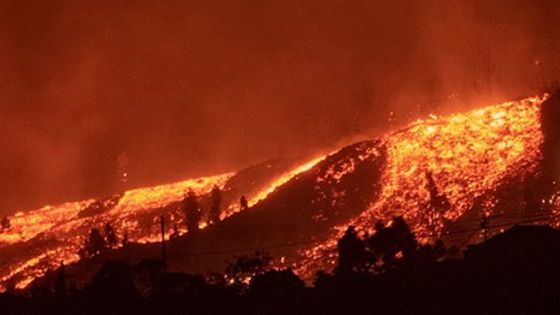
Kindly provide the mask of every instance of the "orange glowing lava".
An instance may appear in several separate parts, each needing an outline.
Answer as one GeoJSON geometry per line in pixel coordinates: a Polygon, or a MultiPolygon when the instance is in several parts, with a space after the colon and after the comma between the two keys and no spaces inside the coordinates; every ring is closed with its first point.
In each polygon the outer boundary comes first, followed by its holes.
{"type": "MultiPolygon", "coordinates": [[[[80,260],[77,251],[83,243],[89,229],[93,227],[101,227],[107,222],[111,222],[117,231],[128,234],[130,242],[147,242],[160,240],[156,224],[145,224],[146,216],[151,220],[156,220],[159,214],[164,211],[165,206],[182,200],[187,189],[191,189],[198,194],[208,193],[214,185],[220,186],[233,175],[229,173],[216,176],[187,180],[171,184],[135,189],[127,191],[119,198],[98,202],[92,199],[83,201],[66,203],[58,206],[48,206],[25,213],[20,212],[10,218],[12,227],[0,234],[0,249],[12,245],[23,244],[32,240],[39,242],[42,246],[22,255],[20,259],[11,258],[16,260],[11,264],[13,268],[0,270],[0,282],[4,282],[14,276],[17,280],[17,288],[23,288],[35,278],[42,275],[49,269],[56,269],[62,260],[67,264],[80,260]],[[84,213],[93,209],[106,209],[90,215],[84,213]]],[[[169,215],[177,218],[180,210],[169,215]]]]}
{"type": "Polygon", "coordinates": [[[260,201],[266,199],[267,196],[279,187],[287,182],[296,175],[300,173],[304,172],[310,169],[314,166],[319,162],[325,158],[325,156],[321,156],[313,159],[283,174],[273,181],[266,190],[261,191],[249,200],[249,206],[252,206],[256,204],[260,201]]]}
{"type": "MultiPolygon", "coordinates": [[[[126,233],[130,242],[149,243],[160,241],[159,215],[168,215],[168,234],[172,232],[171,227],[175,224],[179,225],[179,234],[185,233],[184,224],[184,214],[182,208],[176,204],[183,200],[186,191],[192,189],[198,196],[208,194],[214,186],[222,187],[235,173],[227,173],[221,175],[191,179],[171,184],[128,190],[124,193],[105,200],[92,199],[76,202],[71,202],[56,206],[46,206],[40,209],[27,212],[19,212],[11,218],[11,228],[0,234],[0,249],[13,245],[16,246],[23,243],[40,240],[41,247],[17,257],[12,258],[11,268],[0,271],[0,283],[4,283],[13,277],[17,280],[17,288],[24,288],[35,278],[43,275],[48,270],[56,269],[62,260],[68,264],[79,260],[78,251],[83,244],[90,228],[101,227],[108,221],[121,235],[126,233]]],[[[282,174],[255,194],[250,196],[249,206],[253,206],[295,175],[312,167],[323,157],[313,159],[282,174]]],[[[221,216],[222,220],[240,211],[239,205],[236,203],[225,206],[221,216]]],[[[207,221],[201,221],[198,227],[202,229],[208,226],[207,221]]]]}
{"type": "Polygon", "coordinates": [[[516,102],[508,102],[442,118],[434,118],[423,121],[419,121],[408,128],[385,136],[382,140],[387,152],[387,164],[382,177],[383,188],[379,198],[371,203],[369,209],[345,224],[335,228],[330,239],[303,252],[304,259],[298,271],[302,274],[311,274],[313,270],[328,269],[334,265],[336,256],[336,242],[346,228],[351,225],[363,232],[372,232],[373,224],[378,220],[388,220],[393,216],[403,216],[422,241],[442,234],[446,223],[456,220],[473,207],[473,201],[488,194],[501,182],[509,176],[525,177],[535,173],[540,157],[540,146],[543,140],[539,117],[541,104],[547,99],[546,95],[542,97],[532,97],[516,102]],[[430,204],[430,193],[427,187],[427,173],[431,174],[439,192],[449,200],[449,207],[436,211],[430,204]]]}
{"type": "MultiPolygon", "coordinates": [[[[456,221],[475,207],[473,201],[483,199],[485,212],[491,213],[493,204],[492,193],[502,182],[513,178],[522,179],[536,174],[541,155],[540,149],[543,139],[540,123],[540,108],[548,95],[485,107],[465,113],[419,121],[409,127],[382,137],[379,142],[364,142],[359,145],[359,155],[352,158],[341,158],[329,164],[319,163],[325,156],[315,158],[277,176],[258,191],[246,196],[252,206],[267,198],[270,194],[296,176],[321,164],[326,164],[314,181],[317,204],[324,205],[314,217],[315,222],[327,222],[329,205],[338,206],[344,196],[353,193],[337,183],[347,175],[353,173],[360,162],[383,158],[385,162],[379,169],[381,189],[373,201],[368,197],[365,204],[369,203],[368,209],[342,225],[333,227],[328,240],[303,251],[301,261],[296,262],[296,271],[307,278],[319,269],[330,270],[336,259],[336,241],[347,226],[354,225],[361,232],[369,231],[377,220],[388,220],[393,216],[404,216],[422,242],[443,234],[448,223],[456,221]],[[436,209],[433,205],[433,190],[447,200],[446,206],[436,209]]],[[[17,280],[17,286],[23,288],[50,269],[56,269],[62,260],[67,264],[80,260],[77,253],[91,227],[100,227],[108,221],[121,233],[127,233],[131,242],[146,243],[159,241],[158,219],[161,214],[167,216],[170,228],[174,223],[181,225],[185,219],[180,203],[187,189],[191,189],[198,195],[208,194],[214,185],[222,188],[234,173],[220,175],[188,180],[166,185],[130,190],[103,200],[93,199],[50,206],[27,212],[20,212],[10,218],[11,228],[0,234],[0,250],[15,252],[19,255],[8,255],[8,267],[0,271],[0,284],[12,278],[17,280]]],[[[221,220],[240,211],[238,203],[224,205],[221,220]]],[[[560,198],[558,194],[549,201],[554,207],[553,213],[560,213],[560,198]]],[[[205,229],[209,223],[202,221],[198,226],[205,229]]]]}

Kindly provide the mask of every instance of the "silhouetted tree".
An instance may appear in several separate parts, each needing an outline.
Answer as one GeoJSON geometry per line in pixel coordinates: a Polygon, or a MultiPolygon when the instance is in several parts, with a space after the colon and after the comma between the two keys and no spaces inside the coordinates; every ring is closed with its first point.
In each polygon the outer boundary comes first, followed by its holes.
{"type": "Polygon", "coordinates": [[[447,251],[447,249],[443,241],[441,240],[437,240],[433,246],[435,259],[438,260],[442,258],[446,255],[447,251]]]}
{"type": "Polygon", "coordinates": [[[121,241],[121,243],[123,247],[128,245],[129,243],[128,233],[126,232],[125,232],[121,241]]]}
{"type": "Polygon", "coordinates": [[[402,217],[394,217],[390,226],[385,226],[379,222],[375,225],[376,233],[366,239],[366,243],[376,259],[375,265],[382,266],[382,270],[390,269],[405,264],[413,262],[416,257],[418,244],[408,225],[402,217]]]}
{"type": "Polygon", "coordinates": [[[55,295],[59,297],[64,297],[66,294],[66,284],[65,267],[64,262],[61,262],[60,267],[59,267],[56,275],[55,290],[55,295]]]}
{"type": "Polygon", "coordinates": [[[134,283],[133,271],[131,266],[126,261],[110,260],[104,263],[99,272],[94,275],[90,284],[86,287],[86,291],[101,302],[111,304],[111,308],[120,307],[124,310],[114,311],[111,313],[128,313],[126,307],[136,302],[139,295],[134,283]]]}
{"type": "Polygon", "coordinates": [[[212,190],[211,193],[211,198],[212,202],[210,211],[209,216],[209,220],[211,223],[215,223],[219,221],[220,220],[221,204],[221,192],[220,188],[216,185],[214,185],[212,190]]]}
{"type": "Polygon", "coordinates": [[[247,285],[253,276],[264,272],[270,264],[272,259],[267,253],[260,251],[256,251],[253,255],[245,256],[236,256],[232,262],[226,267],[225,274],[227,280],[231,285],[240,286],[247,285]]]}
{"type": "Polygon", "coordinates": [[[87,258],[95,256],[105,251],[106,249],[106,244],[105,240],[97,228],[91,228],[88,238],[85,243],[84,247],[79,251],[79,255],[83,258],[87,258]]]}
{"type": "Polygon", "coordinates": [[[430,198],[430,207],[431,221],[432,227],[437,229],[436,222],[436,215],[443,213],[450,209],[451,205],[447,197],[444,193],[440,193],[434,180],[431,172],[427,170],[425,174],[427,181],[426,188],[429,192],[430,198]]]}
{"type": "Polygon", "coordinates": [[[543,136],[540,146],[541,157],[539,163],[539,172],[534,180],[528,183],[527,187],[531,192],[528,194],[531,196],[530,200],[526,200],[528,210],[533,211],[537,210],[550,211],[550,203],[543,203],[542,200],[548,200],[552,197],[554,193],[557,193],[560,186],[560,92],[560,85],[552,88],[550,97],[542,104],[539,117],[543,136]]]}
{"type": "Polygon", "coordinates": [[[247,199],[246,198],[243,194],[240,199],[240,209],[243,211],[248,209],[249,208],[247,199]]]}
{"type": "Polygon", "coordinates": [[[5,215],[2,219],[1,223],[2,231],[9,229],[11,226],[11,224],[9,218],[6,216],[5,215]]]}
{"type": "Polygon", "coordinates": [[[314,288],[321,288],[321,289],[329,287],[332,283],[333,275],[323,270],[320,270],[315,273],[315,278],[313,284],[314,288]]]}
{"type": "Polygon", "coordinates": [[[7,293],[14,294],[16,290],[17,280],[15,276],[12,276],[4,283],[5,287],[5,292],[7,293]]]}
{"type": "Polygon", "coordinates": [[[119,287],[127,287],[131,290],[134,290],[134,286],[132,282],[132,269],[130,265],[125,261],[113,260],[109,260],[104,263],[99,272],[95,274],[93,278],[91,283],[92,285],[107,284],[115,285],[117,286],[112,288],[116,290],[119,287]]]}
{"type": "Polygon", "coordinates": [[[300,290],[304,288],[305,284],[298,276],[293,273],[292,269],[288,269],[278,270],[271,270],[261,274],[257,275],[251,279],[250,284],[250,291],[260,291],[268,293],[276,293],[281,291],[296,290],[300,290]]]}
{"type": "Polygon", "coordinates": [[[349,226],[342,237],[338,241],[337,248],[338,246],[338,264],[336,272],[339,273],[346,273],[355,271],[364,266],[367,257],[364,243],[358,236],[355,230],[354,226],[349,226]]]}
{"type": "Polygon", "coordinates": [[[155,258],[147,258],[140,261],[134,268],[135,272],[135,280],[136,286],[139,291],[143,293],[147,292],[151,290],[155,287],[158,280],[165,272],[165,265],[162,259],[155,258]]]}
{"type": "Polygon", "coordinates": [[[170,236],[170,239],[177,239],[180,235],[178,230],[178,226],[177,223],[174,223],[172,232],[170,236]]]}
{"type": "Polygon", "coordinates": [[[186,222],[187,228],[189,233],[194,233],[198,231],[198,227],[201,217],[201,209],[199,204],[197,198],[196,194],[191,190],[189,190],[186,197],[184,201],[184,206],[186,222]]]}
{"type": "Polygon", "coordinates": [[[111,224],[110,223],[106,223],[104,227],[105,239],[108,246],[108,247],[113,248],[117,247],[119,241],[115,231],[111,224]]]}
{"type": "Polygon", "coordinates": [[[252,303],[252,308],[254,313],[265,314],[289,314],[302,313],[299,306],[304,297],[305,283],[290,269],[282,270],[271,270],[253,277],[250,282],[247,296],[252,303]]]}

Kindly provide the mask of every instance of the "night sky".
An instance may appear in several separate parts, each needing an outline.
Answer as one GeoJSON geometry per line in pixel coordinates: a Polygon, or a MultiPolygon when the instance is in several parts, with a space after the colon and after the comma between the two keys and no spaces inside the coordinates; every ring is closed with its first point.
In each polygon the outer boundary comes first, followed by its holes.
{"type": "Polygon", "coordinates": [[[328,149],[365,132],[373,134],[389,129],[388,116],[391,110],[402,123],[430,112],[448,112],[536,93],[548,83],[560,79],[560,2],[555,0],[431,1],[224,1],[17,1],[0,1],[0,214],[47,204],[106,195],[123,189],[234,170],[268,158],[284,155],[308,155],[328,149]],[[130,173],[130,181],[123,185],[118,174],[125,167],[130,173]]]}

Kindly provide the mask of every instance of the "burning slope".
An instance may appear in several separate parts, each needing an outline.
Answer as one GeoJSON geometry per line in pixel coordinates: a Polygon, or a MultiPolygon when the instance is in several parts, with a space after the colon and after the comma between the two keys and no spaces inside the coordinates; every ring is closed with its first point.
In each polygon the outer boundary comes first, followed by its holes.
{"type": "MultiPolygon", "coordinates": [[[[110,222],[120,231],[126,231],[131,242],[146,242],[157,240],[158,230],[147,221],[153,221],[153,216],[157,215],[168,205],[181,200],[186,189],[192,189],[198,194],[208,193],[214,185],[222,185],[232,174],[225,174],[217,176],[184,181],[172,184],[131,190],[119,195],[103,200],[90,200],[64,204],[60,206],[47,206],[40,209],[26,213],[17,213],[11,220],[12,227],[4,233],[0,234],[0,243],[3,248],[13,244],[18,249],[25,243],[34,244],[33,248],[18,251],[17,257],[25,257],[19,264],[15,264],[14,268],[7,273],[6,267],[2,271],[3,282],[16,274],[21,279],[18,286],[23,287],[34,278],[42,274],[49,268],[55,268],[60,262],[71,263],[79,259],[77,252],[90,228],[103,226],[106,222],[110,222]]],[[[170,213],[172,217],[179,213],[170,213]]]]}
{"type": "Polygon", "coordinates": [[[361,232],[371,231],[376,220],[389,221],[392,216],[403,216],[421,239],[427,240],[433,237],[441,237],[448,233],[447,227],[471,211],[477,219],[484,212],[489,215],[513,209],[500,209],[496,206],[504,202],[496,199],[499,190],[512,181],[520,185],[527,178],[533,177],[537,174],[543,137],[541,129],[539,111],[547,96],[530,98],[516,102],[509,102],[443,118],[436,118],[419,122],[408,128],[384,137],[382,141],[387,151],[387,163],[382,178],[383,188],[379,198],[373,201],[368,209],[337,228],[328,241],[304,251],[305,260],[299,271],[305,274],[334,263],[336,241],[348,225],[355,225],[361,232]]]}
{"type": "MultiPolygon", "coordinates": [[[[187,180],[171,184],[135,189],[100,200],[93,199],[67,203],[57,206],[46,206],[40,209],[27,212],[19,212],[10,218],[11,227],[0,234],[0,251],[3,255],[0,265],[0,283],[4,283],[9,279],[14,278],[19,288],[24,287],[34,279],[44,274],[47,270],[57,268],[62,260],[67,264],[79,261],[78,251],[84,242],[89,230],[94,227],[100,228],[109,221],[121,237],[126,233],[129,242],[146,243],[160,241],[159,216],[165,215],[169,228],[176,224],[179,228],[179,233],[185,233],[184,215],[181,203],[187,190],[192,189],[200,198],[204,208],[208,209],[209,194],[214,185],[223,188],[224,208],[221,219],[240,211],[237,201],[241,193],[246,193],[252,204],[264,198],[278,186],[290,179],[294,174],[311,167],[319,160],[314,159],[304,165],[296,166],[283,161],[269,162],[254,167],[261,174],[259,179],[250,170],[213,176],[187,180]]],[[[207,224],[204,219],[199,228],[205,228],[207,224]]]]}
{"type": "Polygon", "coordinates": [[[414,222],[417,233],[438,235],[442,230],[446,221],[452,221],[457,219],[473,206],[473,202],[494,189],[510,176],[525,177],[534,174],[537,170],[542,140],[539,119],[539,106],[545,98],[531,98],[518,102],[511,102],[445,118],[422,123],[407,130],[393,135],[385,140],[388,151],[388,163],[386,172],[383,177],[384,187],[381,198],[364,216],[372,216],[403,215],[407,221],[414,222]],[[434,209],[430,202],[431,196],[428,186],[427,172],[431,174],[439,192],[447,197],[450,205],[447,209],[434,209]]]}
{"type": "MultiPolygon", "coordinates": [[[[480,215],[511,217],[500,223],[511,224],[518,220],[510,212],[523,210],[525,187],[538,178],[543,159],[542,147],[546,139],[541,126],[541,111],[547,95],[482,108],[466,113],[420,121],[407,128],[385,136],[377,141],[364,141],[346,147],[335,153],[298,165],[290,164],[279,166],[273,163],[238,172],[150,188],[134,190],[102,200],[90,200],[18,214],[12,218],[12,229],[0,235],[0,251],[7,259],[2,262],[1,280],[17,277],[20,288],[50,268],[55,268],[62,259],[67,263],[77,260],[77,250],[89,228],[109,222],[113,223],[117,231],[127,231],[132,242],[153,242],[158,240],[156,219],[164,214],[169,222],[183,223],[180,199],[185,190],[191,188],[197,192],[205,209],[209,201],[208,193],[215,184],[223,188],[225,209],[220,224],[206,229],[197,237],[189,240],[188,253],[183,248],[170,246],[170,255],[179,257],[169,263],[177,270],[199,258],[201,266],[215,265],[215,271],[219,270],[226,256],[196,257],[191,252],[208,252],[209,245],[216,252],[230,255],[236,249],[274,248],[273,256],[286,258],[281,262],[294,263],[301,274],[309,276],[320,268],[327,269],[334,262],[336,241],[346,226],[353,225],[365,232],[372,228],[374,222],[380,219],[387,221],[394,215],[403,215],[423,241],[438,237],[448,238],[466,228],[479,227],[480,215]],[[248,196],[251,206],[250,210],[239,213],[238,198],[242,193],[248,196]],[[182,260],[181,255],[188,256],[188,261],[182,260]]],[[[560,201],[558,195],[550,197],[550,204],[556,204],[554,212],[559,211],[560,201]]],[[[468,239],[468,235],[460,234],[461,238],[451,241],[458,244],[468,239]]]]}
{"type": "Polygon", "coordinates": [[[298,272],[309,280],[318,269],[331,269],[336,257],[336,241],[347,226],[354,225],[362,232],[369,231],[377,220],[389,221],[394,215],[403,215],[423,242],[440,236],[449,245],[464,245],[471,237],[473,232],[480,232],[480,219],[483,214],[489,216],[495,231],[526,219],[550,221],[550,215],[538,216],[534,213],[522,213],[527,207],[527,187],[537,183],[543,162],[542,148],[545,141],[541,120],[541,110],[548,96],[542,96],[491,106],[460,114],[418,122],[405,129],[387,135],[376,141],[365,141],[350,145],[327,157],[308,170],[295,176],[249,210],[233,217],[188,243],[189,252],[179,248],[172,263],[174,269],[189,264],[221,271],[224,266],[214,262],[226,260],[231,255],[263,248],[279,259],[278,266],[295,265],[298,272]],[[229,253],[220,256],[216,253],[229,253]]]}

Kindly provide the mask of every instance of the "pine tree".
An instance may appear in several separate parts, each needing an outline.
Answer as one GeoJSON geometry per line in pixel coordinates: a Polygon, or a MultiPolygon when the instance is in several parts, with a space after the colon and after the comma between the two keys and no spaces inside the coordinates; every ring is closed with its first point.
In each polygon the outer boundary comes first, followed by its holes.
{"type": "Polygon", "coordinates": [[[126,232],[125,232],[121,241],[121,243],[123,247],[128,245],[129,243],[128,233],[126,232]]]}
{"type": "Polygon", "coordinates": [[[119,241],[115,231],[113,227],[112,227],[110,223],[106,223],[104,227],[105,239],[107,244],[109,248],[113,248],[117,247],[118,241],[119,241]]]}
{"type": "Polygon", "coordinates": [[[240,210],[243,211],[248,209],[249,207],[248,202],[245,196],[243,195],[240,199],[240,210]]]}
{"type": "Polygon", "coordinates": [[[55,295],[59,297],[64,297],[66,294],[66,284],[65,267],[64,262],[61,262],[61,264],[57,272],[56,278],[55,289],[55,295]]]}
{"type": "Polygon", "coordinates": [[[79,255],[83,258],[87,258],[95,256],[102,253],[106,250],[106,244],[105,240],[100,232],[98,228],[91,228],[88,238],[85,243],[84,247],[79,251],[79,255]]]}
{"type": "Polygon", "coordinates": [[[209,218],[211,223],[215,223],[219,221],[220,220],[220,216],[221,196],[221,191],[219,187],[215,185],[214,184],[213,190],[212,188],[211,195],[212,203],[209,215],[209,218]]]}
{"type": "Polygon", "coordinates": [[[375,225],[376,233],[368,237],[365,241],[369,249],[373,254],[375,260],[374,265],[381,266],[382,271],[403,266],[414,262],[417,256],[418,244],[414,234],[408,225],[402,217],[393,217],[392,224],[385,226],[379,222],[375,225]]]}
{"type": "Polygon", "coordinates": [[[364,266],[367,257],[364,243],[358,236],[353,226],[349,226],[342,238],[339,240],[337,245],[338,249],[338,260],[337,273],[344,274],[357,270],[364,266]]]}
{"type": "Polygon", "coordinates": [[[199,204],[197,198],[196,194],[191,190],[189,190],[186,197],[184,201],[184,206],[186,222],[187,228],[189,233],[194,233],[198,230],[198,226],[201,218],[201,209],[199,204]]]}
{"type": "Polygon", "coordinates": [[[11,226],[11,224],[9,218],[6,216],[2,218],[1,223],[2,231],[9,229],[11,226]]]}
{"type": "Polygon", "coordinates": [[[174,223],[172,232],[170,236],[171,239],[177,239],[180,235],[178,230],[178,226],[177,223],[174,223]]]}

